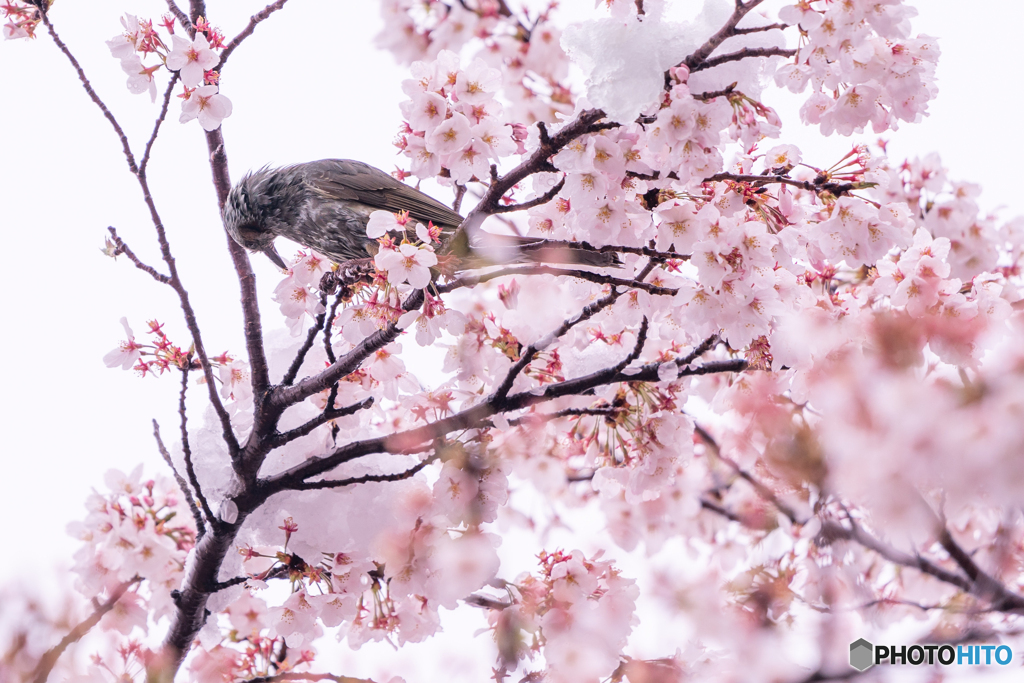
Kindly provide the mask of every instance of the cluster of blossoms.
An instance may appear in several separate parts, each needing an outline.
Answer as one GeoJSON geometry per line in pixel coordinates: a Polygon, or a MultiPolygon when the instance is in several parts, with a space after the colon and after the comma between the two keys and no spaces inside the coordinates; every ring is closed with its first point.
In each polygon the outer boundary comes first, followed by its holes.
{"type": "Polygon", "coordinates": [[[460,184],[489,178],[490,165],[522,148],[516,141],[525,138],[525,131],[504,123],[502,107],[494,98],[501,86],[501,72],[488,66],[480,59],[474,60],[466,69],[461,69],[459,55],[443,50],[436,60],[430,63],[416,62],[411,68],[414,78],[403,82],[403,91],[411,98],[400,105],[407,125],[397,144],[410,161],[412,174],[420,178],[432,178],[442,174],[460,184]]]}
{"type": "Polygon", "coordinates": [[[128,475],[112,469],[104,478],[110,493],[94,493],[87,501],[88,515],[83,521],[70,524],[67,531],[84,543],[75,556],[72,571],[76,576],[76,590],[93,600],[116,599],[116,603],[99,621],[100,636],[93,660],[98,676],[111,680],[131,680],[142,673],[152,654],[143,644],[148,631],[176,611],[173,594],[180,586],[185,571],[186,557],[195,544],[196,532],[188,507],[175,483],[165,476],[143,482],[141,465],[128,475]]]}
{"type": "Polygon", "coordinates": [[[502,660],[502,669],[515,667],[519,660],[542,652],[546,664],[545,679],[560,683],[572,681],[602,679],[618,668],[622,650],[633,627],[633,615],[639,591],[635,581],[621,576],[610,561],[587,557],[579,550],[568,552],[540,553],[540,575],[525,574],[503,587],[514,597],[514,605],[502,610],[494,610],[489,613],[489,620],[502,660]]]}
{"type": "Polygon", "coordinates": [[[493,0],[474,2],[440,2],[418,3],[411,0],[387,0],[381,4],[386,28],[377,38],[377,44],[393,53],[398,60],[406,64],[438,58],[442,51],[459,52],[468,47],[475,48],[475,56],[501,72],[504,94],[510,105],[510,119],[518,122],[555,121],[556,115],[571,113],[574,99],[568,87],[568,61],[560,43],[561,31],[549,22],[555,2],[532,14],[526,10],[522,19],[512,13],[504,3],[493,0]]]}
{"type": "Polygon", "coordinates": [[[154,338],[153,344],[144,344],[137,342],[126,318],[122,318],[121,323],[125,330],[127,339],[120,343],[119,347],[106,354],[103,359],[106,366],[112,368],[120,366],[124,370],[134,370],[144,377],[147,373],[162,374],[173,367],[180,370],[189,369],[192,364],[192,351],[185,352],[178,346],[172,343],[163,330],[163,324],[155,320],[148,321],[148,331],[154,338]]]}
{"type": "Polygon", "coordinates": [[[244,585],[222,592],[216,612],[200,636],[203,646],[191,665],[192,671],[205,677],[266,675],[267,653],[285,645],[290,655],[285,670],[300,666],[316,655],[314,641],[332,628],[353,648],[383,640],[398,645],[426,640],[440,629],[439,607],[450,609],[493,580],[498,567],[496,536],[480,531],[480,525],[496,520],[497,508],[506,502],[508,482],[500,464],[483,462],[470,450],[454,444],[432,488],[420,482],[408,482],[391,513],[356,529],[343,530],[310,507],[282,520],[277,510],[276,543],[242,545],[239,549],[239,570],[249,578],[244,585]],[[354,533],[364,538],[361,544],[346,551],[337,551],[339,539],[354,533]],[[285,600],[274,600],[273,583],[287,579],[291,589],[285,600]],[[225,643],[221,629],[231,630],[233,637],[225,643]]]}
{"type": "Polygon", "coordinates": [[[794,92],[803,92],[810,83],[813,92],[800,111],[804,122],[819,125],[824,136],[836,132],[844,136],[863,131],[869,123],[876,133],[898,128],[898,121],[917,122],[927,113],[927,105],[937,92],[933,75],[940,52],[933,38],[925,36],[910,37],[910,18],[918,14],[915,9],[899,2],[878,2],[874,0],[852,0],[828,3],[823,0],[801,0],[798,4],[782,8],[779,19],[801,28],[801,44],[794,63],[783,65],[776,74],[776,83],[794,92]]]}
{"type": "Polygon", "coordinates": [[[159,35],[151,20],[142,20],[128,13],[121,21],[125,32],[106,42],[113,57],[120,60],[122,68],[128,75],[127,85],[130,92],[137,94],[148,92],[154,102],[156,98],[155,72],[162,67],[177,73],[184,90],[178,96],[182,101],[181,123],[197,119],[206,131],[214,130],[231,114],[232,104],[227,97],[219,93],[219,74],[215,69],[221,61],[217,51],[225,47],[223,34],[201,17],[195,23],[193,40],[174,34],[174,17],[166,14],[159,26],[165,29],[169,37],[171,46],[159,35]],[[152,56],[159,60],[148,66],[142,61],[152,56]]]}
{"type": "Polygon", "coordinates": [[[9,20],[2,28],[5,40],[28,39],[35,37],[35,29],[41,20],[39,8],[23,4],[17,0],[9,0],[0,6],[3,18],[9,20]]]}

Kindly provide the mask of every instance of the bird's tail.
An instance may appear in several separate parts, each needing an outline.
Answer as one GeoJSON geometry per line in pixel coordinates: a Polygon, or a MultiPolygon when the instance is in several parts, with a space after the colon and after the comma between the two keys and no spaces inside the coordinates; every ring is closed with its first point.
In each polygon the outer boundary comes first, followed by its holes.
{"type": "Polygon", "coordinates": [[[525,237],[499,235],[478,231],[470,246],[471,259],[490,265],[508,263],[518,263],[531,262],[607,267],[620,266],[621,262],[616,254],[562,241],[525,237]]]}

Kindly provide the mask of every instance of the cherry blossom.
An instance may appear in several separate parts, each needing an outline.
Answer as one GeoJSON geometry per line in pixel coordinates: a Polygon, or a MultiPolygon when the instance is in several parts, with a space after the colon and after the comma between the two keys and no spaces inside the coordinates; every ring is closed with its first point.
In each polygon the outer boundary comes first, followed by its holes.
{"type": "Polygon", "coordinates": [[[168,69],[179,72],[180,79],[186,87],[194,88],[203,84],[204,72],[216,66],[219,61],[219,57],[211,48],[209,42],[203,33],[197,33],[195,39],[191,41],[176,35],[171,36],[173,48],[167,55],[166,62],[168,69]]]}

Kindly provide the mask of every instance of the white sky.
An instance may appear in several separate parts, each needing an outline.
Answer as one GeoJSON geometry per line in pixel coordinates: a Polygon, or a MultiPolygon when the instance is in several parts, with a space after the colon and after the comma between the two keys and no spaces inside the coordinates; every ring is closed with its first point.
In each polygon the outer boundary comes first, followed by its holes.
{"type": "MultiPolygon", "coordinates": [[[[4,360],[0,420],[4,474],[0,479],[0,518],[9,520],[0,536],[9,558],[0,565],[0,579],[36,572],[36,567],[67,561],[77,544],[65,535],[64,524],[83,515],[83,499],[110,466],[127,470],[144,461],[149,474],[161,467],[149,420],[159,418],[166,442],[177,440],[177,375],[139,380],[133,373],[105,369],[100,358],[123,338],[118,320],[125,315],[141,339],[148,319],[156,316],[183,347],[188,342],[174,296],[122,258],[113,261],[100,254],[107,226],[112,224],[142,258],[161,269],[151,223],[109,124],[87,98],[69,64],[41,28],[40,39],[0,44],[0,224],[6,247],[0,282],[3,328],[0,355],[4,360]]],[[[401,119],[397,106],[404,70],[369,43],[380,27],[376,2],[292,0],[233,54],[223,74],[222,90],[235,105],[223,128],[233,180],[252,167],[334,157],[358,158],[389,170],[399,161],[391,144],[401,119]]],[[[1017,43],[1024,7],[1016,3],[972,3],[968,11],[960,0],[921,1],[914,31],[940,36],[939,95],[924,123],[887,135],[893,160],[940,150],[953,178],[981,182],[983,207],[1009,206],[1004,217],[1024,213],[1024,205],[1011,164],[1024,148],[1017,43]]],[[[178,125],[176,99],[150,165],[150,182],[211,353],[242,351],[237,284],[233,281],[211,184],[204,137],[198,124],[178,125]]],[[[163,2],[59,1],[51,11],[53,21],[128,134],[138,157],[158,109],[146,96],[130,96],[117,61],[110,57],[104,41],[120,33],[119,16],[126,10],[157,18],[165,8],[163,2]]],[[[804,130],[776,90],[769,90],[767,102],[778,107],[785,121],[781,141],[800,144],[806,162],[826,167],[850,148],[851,139],[819,140],[815,130],[804,130]]],[[[260,6],[251,0],[210,0],[212,22],[232,37],[260,6]]],[[[280,320],[268,294],[279,280],[269,261],[255,257],[265,322],[280,320]]],[[[590,2],[565,3],[559,15],[566,23],[590,2]]]]}

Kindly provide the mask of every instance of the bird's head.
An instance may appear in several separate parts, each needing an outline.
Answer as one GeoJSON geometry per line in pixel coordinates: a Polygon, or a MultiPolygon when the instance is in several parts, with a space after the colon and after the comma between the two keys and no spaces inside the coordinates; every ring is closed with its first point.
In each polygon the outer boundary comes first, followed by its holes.
{"type": "Polygon", "coordinates": [[[224,225],[231,238],[238,244],[251,251],[265,253],[277,267],[287,270],[285,262],[277,252],[273,242],[277,234],[268,228],[264,206],[267,198],[262,196],[267,169],[246,174],[231,190],[225,202],[222,215],[224,225]]]}

